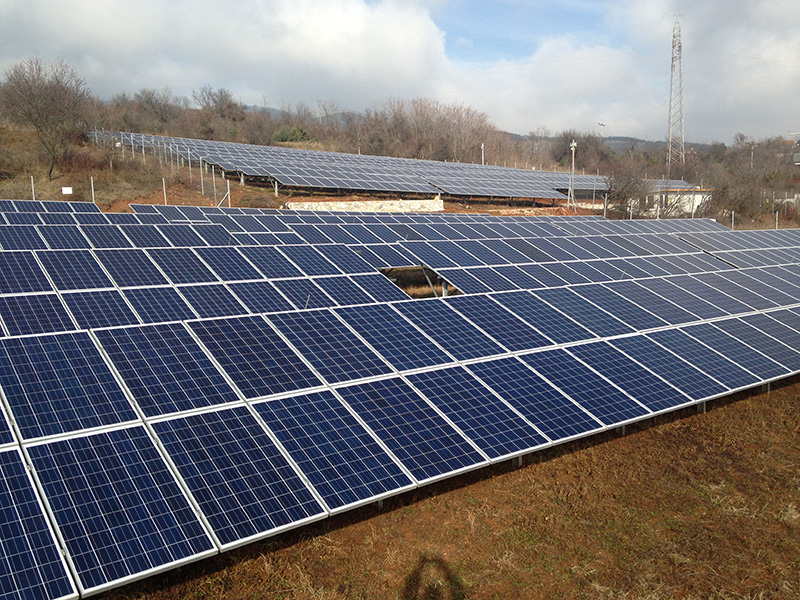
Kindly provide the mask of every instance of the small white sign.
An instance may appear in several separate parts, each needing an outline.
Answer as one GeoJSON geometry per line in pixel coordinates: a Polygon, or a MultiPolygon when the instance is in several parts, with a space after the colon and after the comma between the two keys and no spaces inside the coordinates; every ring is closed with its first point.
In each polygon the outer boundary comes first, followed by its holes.
{"type": "Polygon", "coordinates": [[[73,188],[71,187],[62,187],[62,195],[72,195],[73,193],[73,188]]]}

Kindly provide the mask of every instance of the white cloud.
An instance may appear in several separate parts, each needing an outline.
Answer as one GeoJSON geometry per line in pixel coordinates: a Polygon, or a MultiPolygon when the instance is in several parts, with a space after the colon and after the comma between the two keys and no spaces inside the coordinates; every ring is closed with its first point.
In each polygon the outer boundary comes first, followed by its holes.
{"type": "MultiPolygon", "coordinates": [[[[467,10],[470,3],[454,0],[244,0],[233,5],[218,0],[120,3],[103,0],[0,0],[0,70],[35,55],[47,60],[65,58],[79,70],[97,96],[108,97],[120,91],[167,87],[183,96],[205,84],[227,88],[245,102],[260,104],[265,97],[271,106],[332,99],[344,108],[363,109],[389,97],[428,97],[447,102],[461,102],[487,113],[500,128],[522,133],[543,125],[554,131],[570,128],[599,132],[598,120],[607,124],[603,134],[663,138],[666,128],[673,15],[680,14],[683,28],[685,112],[687,139],[729,141],[737,131],[756,137],[800,130],[796,99],[800,94],[800,14],[794,0],[739,4],[734,11],[727,0],[607,0],[601,4],[605,12],[594,28],[570,31],[570,14],[563,15],[563,33],[538,35],[536,49],[530,56],[479,63],[459,63],[446,55],[445,33],[432,20],[430,11],[467,10]]],[[[554,6],[531,2],[531,15],[564,9],[577,18],[583,9],[580,2],[554,6]]],[[[472,38],[455,43],[470,43],[478,52],[486,40],[472,38]]]]}

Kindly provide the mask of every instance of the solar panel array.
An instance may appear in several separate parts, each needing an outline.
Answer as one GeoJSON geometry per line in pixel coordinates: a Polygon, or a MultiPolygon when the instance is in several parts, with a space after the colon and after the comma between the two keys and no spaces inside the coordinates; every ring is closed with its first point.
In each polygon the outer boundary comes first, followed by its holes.
{"type": "MultiPolygon", "coordinates": [[[[570,173],[540,171],[465,163],[446,163],[435,161],[349,154],[173,137],[156,136],[133,133],[96,131],[89,134],[99,143],[110,142],[119,143],[135,152],[146,149],[151,152],[179,156],[188,161],[202,162],[218,167],[223,171],[251,178],[265,179],[287,187],[312,189],[433,195],[443,193],[451,196],[468,197],[539,198],[565,200],[570,184],[570,173]]],[[[591,175],[575,174],[574,189],[601,195],[608,187],[607,178],[591,175]]],[[[688,182],[678,180],[658,183],[671,189],[694,189],[688,182]]]]}
{"type": "Polygon", "coordinates": [[[800,234],[796,231],[730,232],[708,220],[610,222],[602,219],[265,211],[141,205],[123,219],[77,203],[0,201],[0,348],[0,503],[0,596],[68,599],[108,589],[454,475],[800,372],[800,234]],[[410,300],[380,270],[422,265],[464,293],[445,298],[410,300]],[[70,215],[74,223],[47,224],[47,214],[70,215]],[[21,214],[36,215],[39,223],[10,224],[21,214]]]}

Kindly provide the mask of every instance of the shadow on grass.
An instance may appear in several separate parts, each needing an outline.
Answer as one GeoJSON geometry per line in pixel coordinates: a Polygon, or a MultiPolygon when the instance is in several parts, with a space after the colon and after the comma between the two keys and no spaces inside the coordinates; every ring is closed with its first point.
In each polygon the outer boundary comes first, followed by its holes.
{"type": "Polygon", "coordinates": [[[406,579],[401,598],[405,600],[466,600],[464,585],[445,560],[441,557],[422,554],[415,567],[406,579]]]}

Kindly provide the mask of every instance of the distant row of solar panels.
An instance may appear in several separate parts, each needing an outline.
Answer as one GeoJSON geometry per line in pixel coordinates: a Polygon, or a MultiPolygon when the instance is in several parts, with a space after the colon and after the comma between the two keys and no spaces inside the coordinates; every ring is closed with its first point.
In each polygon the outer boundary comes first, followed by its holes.
{"type": "MultiPolygon", "coordinates": [[[[136,148],[175,152],[184,158],[218,166],[223,170],[251,177],[270,178],[285,186],[334,190],[422,194],[444,193],[452,196],[467,197],[538,198],[566,200],[565,191],[570,187],[570,174],[470,164],[348,154],[182,138],[157,136],[122,132],[96,132],[90,134],[98,141],[112,141],[136,148]]],[[[608,188],[607,178],[591,175],[576,175],[573,182],[576,189],[601,193],[608,188]]],[[[686,182],[675,182],[676,186],[691,188],[686,182]]]]}

